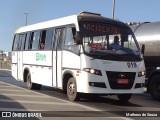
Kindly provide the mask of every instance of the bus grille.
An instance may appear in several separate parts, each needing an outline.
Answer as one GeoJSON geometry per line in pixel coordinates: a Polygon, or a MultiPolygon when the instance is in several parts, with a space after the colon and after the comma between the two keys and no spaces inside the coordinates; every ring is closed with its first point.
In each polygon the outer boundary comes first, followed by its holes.
{"type": "Polygon", "coordinates": [[[136,73],[134,72],[120,72],[106,71],[106,72],[109,82],[111,89],[131,89],[133,85],[135,78],[136,73]],[[128,80],[128,83],[127,84],[125,83],[120,84],[116,81],[119,79],[128,80]]]}

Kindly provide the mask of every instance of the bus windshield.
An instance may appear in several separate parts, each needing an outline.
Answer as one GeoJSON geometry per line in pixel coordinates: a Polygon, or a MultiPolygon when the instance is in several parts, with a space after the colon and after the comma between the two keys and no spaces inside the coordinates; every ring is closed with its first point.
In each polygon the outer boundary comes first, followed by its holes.
{"type": "Polygon", "coordinates": [[[136,42],[132,32],[131,29],[125,26],[123,27],[117,26],[113,24],[109,24],[94,22],[80,22],[80,29],[83,42],[83,46],[85,54],[94,58],[104,59],[119,60],[140,60],[141,53],[137,42],[136,42]]]}

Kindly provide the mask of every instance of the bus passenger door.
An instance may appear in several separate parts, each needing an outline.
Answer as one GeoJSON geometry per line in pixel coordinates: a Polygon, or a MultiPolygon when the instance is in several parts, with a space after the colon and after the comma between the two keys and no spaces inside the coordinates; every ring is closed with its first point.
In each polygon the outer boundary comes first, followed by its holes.
{"type": "Polygon", "coordinates": [[[62,88],[62,58],[63,60],[62,55],[62,45],[64,40],[65,34],[65,28],[59,28],[55,29],[54,39],[53,46],[53,86],[60,88],[62,88]]]}

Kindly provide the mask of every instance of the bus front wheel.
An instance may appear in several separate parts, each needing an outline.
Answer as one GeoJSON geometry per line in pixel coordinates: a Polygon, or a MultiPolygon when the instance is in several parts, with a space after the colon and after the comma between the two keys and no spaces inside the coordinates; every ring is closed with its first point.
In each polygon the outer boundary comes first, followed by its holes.
{"type": "Polygon", "coordinates": [[[34,83],[32,83],[31,78],[31,76],[29,72],[27,75],[27,85],[28,89],[32,90],[30,89],[40,90],[42,86],[42,85],[34,83]]]}
{"type": "Polygon", "coordinates": [[[132,94],[118,94],[117,96],[120,101],[123,102],[129,102],[127,101],[131,98],[132,94]]]}
{"type": "Polygon", "coordinates": [[[77,92],[77,87],[75,77],[74,79],[73,77],[69,79],[67,85],[67,95],[69,100],[72,101],[76,101],[80,99],[80,93],[77,92]]]}

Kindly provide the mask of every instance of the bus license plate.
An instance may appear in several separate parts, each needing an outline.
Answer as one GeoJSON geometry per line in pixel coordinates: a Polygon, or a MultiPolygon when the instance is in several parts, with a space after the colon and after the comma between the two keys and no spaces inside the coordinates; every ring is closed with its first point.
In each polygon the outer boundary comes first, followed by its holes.
{"type": "Polygon", "coordinates": [[[128,79],[117,79],[117,83],[120,84],[128,84],[129,83],[128,79]]]}

